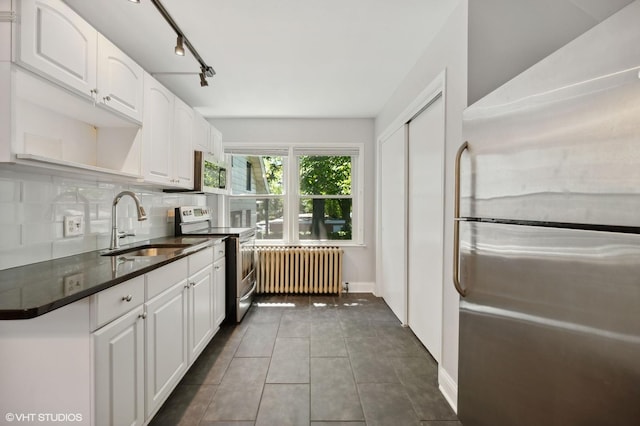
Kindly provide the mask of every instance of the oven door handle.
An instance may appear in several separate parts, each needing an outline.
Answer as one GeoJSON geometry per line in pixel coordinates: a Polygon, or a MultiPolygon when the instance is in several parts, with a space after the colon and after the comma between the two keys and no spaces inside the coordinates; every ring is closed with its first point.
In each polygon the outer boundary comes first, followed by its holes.
{"type": "Polygon", "coordinates": [[[246,294],[240,298],[240,301],[243,301],[251,297],[256,290],[257,282],[258,281],[254,281],[252,288],[246,294]]]}

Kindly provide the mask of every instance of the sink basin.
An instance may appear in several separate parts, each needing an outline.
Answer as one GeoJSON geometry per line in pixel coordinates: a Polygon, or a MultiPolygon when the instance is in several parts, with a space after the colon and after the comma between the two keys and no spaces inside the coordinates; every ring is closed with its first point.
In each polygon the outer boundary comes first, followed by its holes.
{"type": "Polygon", "coordinates": [[[102,253],[103,256],[115,256],[138,257],[167,256],[180,250],[190,246],[190,244],[155,244],[153,245],[147,245],[111,251],[102,253]]]}

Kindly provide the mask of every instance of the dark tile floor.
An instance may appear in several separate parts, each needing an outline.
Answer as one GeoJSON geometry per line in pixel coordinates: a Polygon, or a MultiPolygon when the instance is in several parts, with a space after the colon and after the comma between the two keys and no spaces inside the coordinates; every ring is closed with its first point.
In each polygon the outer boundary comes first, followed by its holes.
{"type": "Polygon", "coordinates": [[[151,425],[250,426],[379,426],[459,426],[456,416],[437,388],[437,365],[409,329],[403,328],[382,299],[362,292],[339,296],[260,296],[240,325],[224,325],[192,367],[155,417],[151,425]]]}

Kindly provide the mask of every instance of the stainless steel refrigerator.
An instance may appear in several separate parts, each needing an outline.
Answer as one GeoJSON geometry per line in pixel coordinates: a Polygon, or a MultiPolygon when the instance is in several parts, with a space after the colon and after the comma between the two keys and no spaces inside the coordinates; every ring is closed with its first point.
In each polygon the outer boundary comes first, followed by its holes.
{"type": "Polygon", "coordinates": [[[461,294],[458,390],[458,415],[464,426],[640,425],[640,4],[638,0],[467,109],[464,114],[465,143],[457,154],[454,283],[461,294]]]}

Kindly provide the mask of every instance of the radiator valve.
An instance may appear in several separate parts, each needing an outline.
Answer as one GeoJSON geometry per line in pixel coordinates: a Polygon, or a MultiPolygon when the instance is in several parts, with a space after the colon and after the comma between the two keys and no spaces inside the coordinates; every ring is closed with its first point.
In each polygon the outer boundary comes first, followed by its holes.
{"type": "Polygon", "coordinates": [[[349,292],[349,284],[348,282],[344,282],[343,287],[343,291],[347,293],[349,292]]]}

